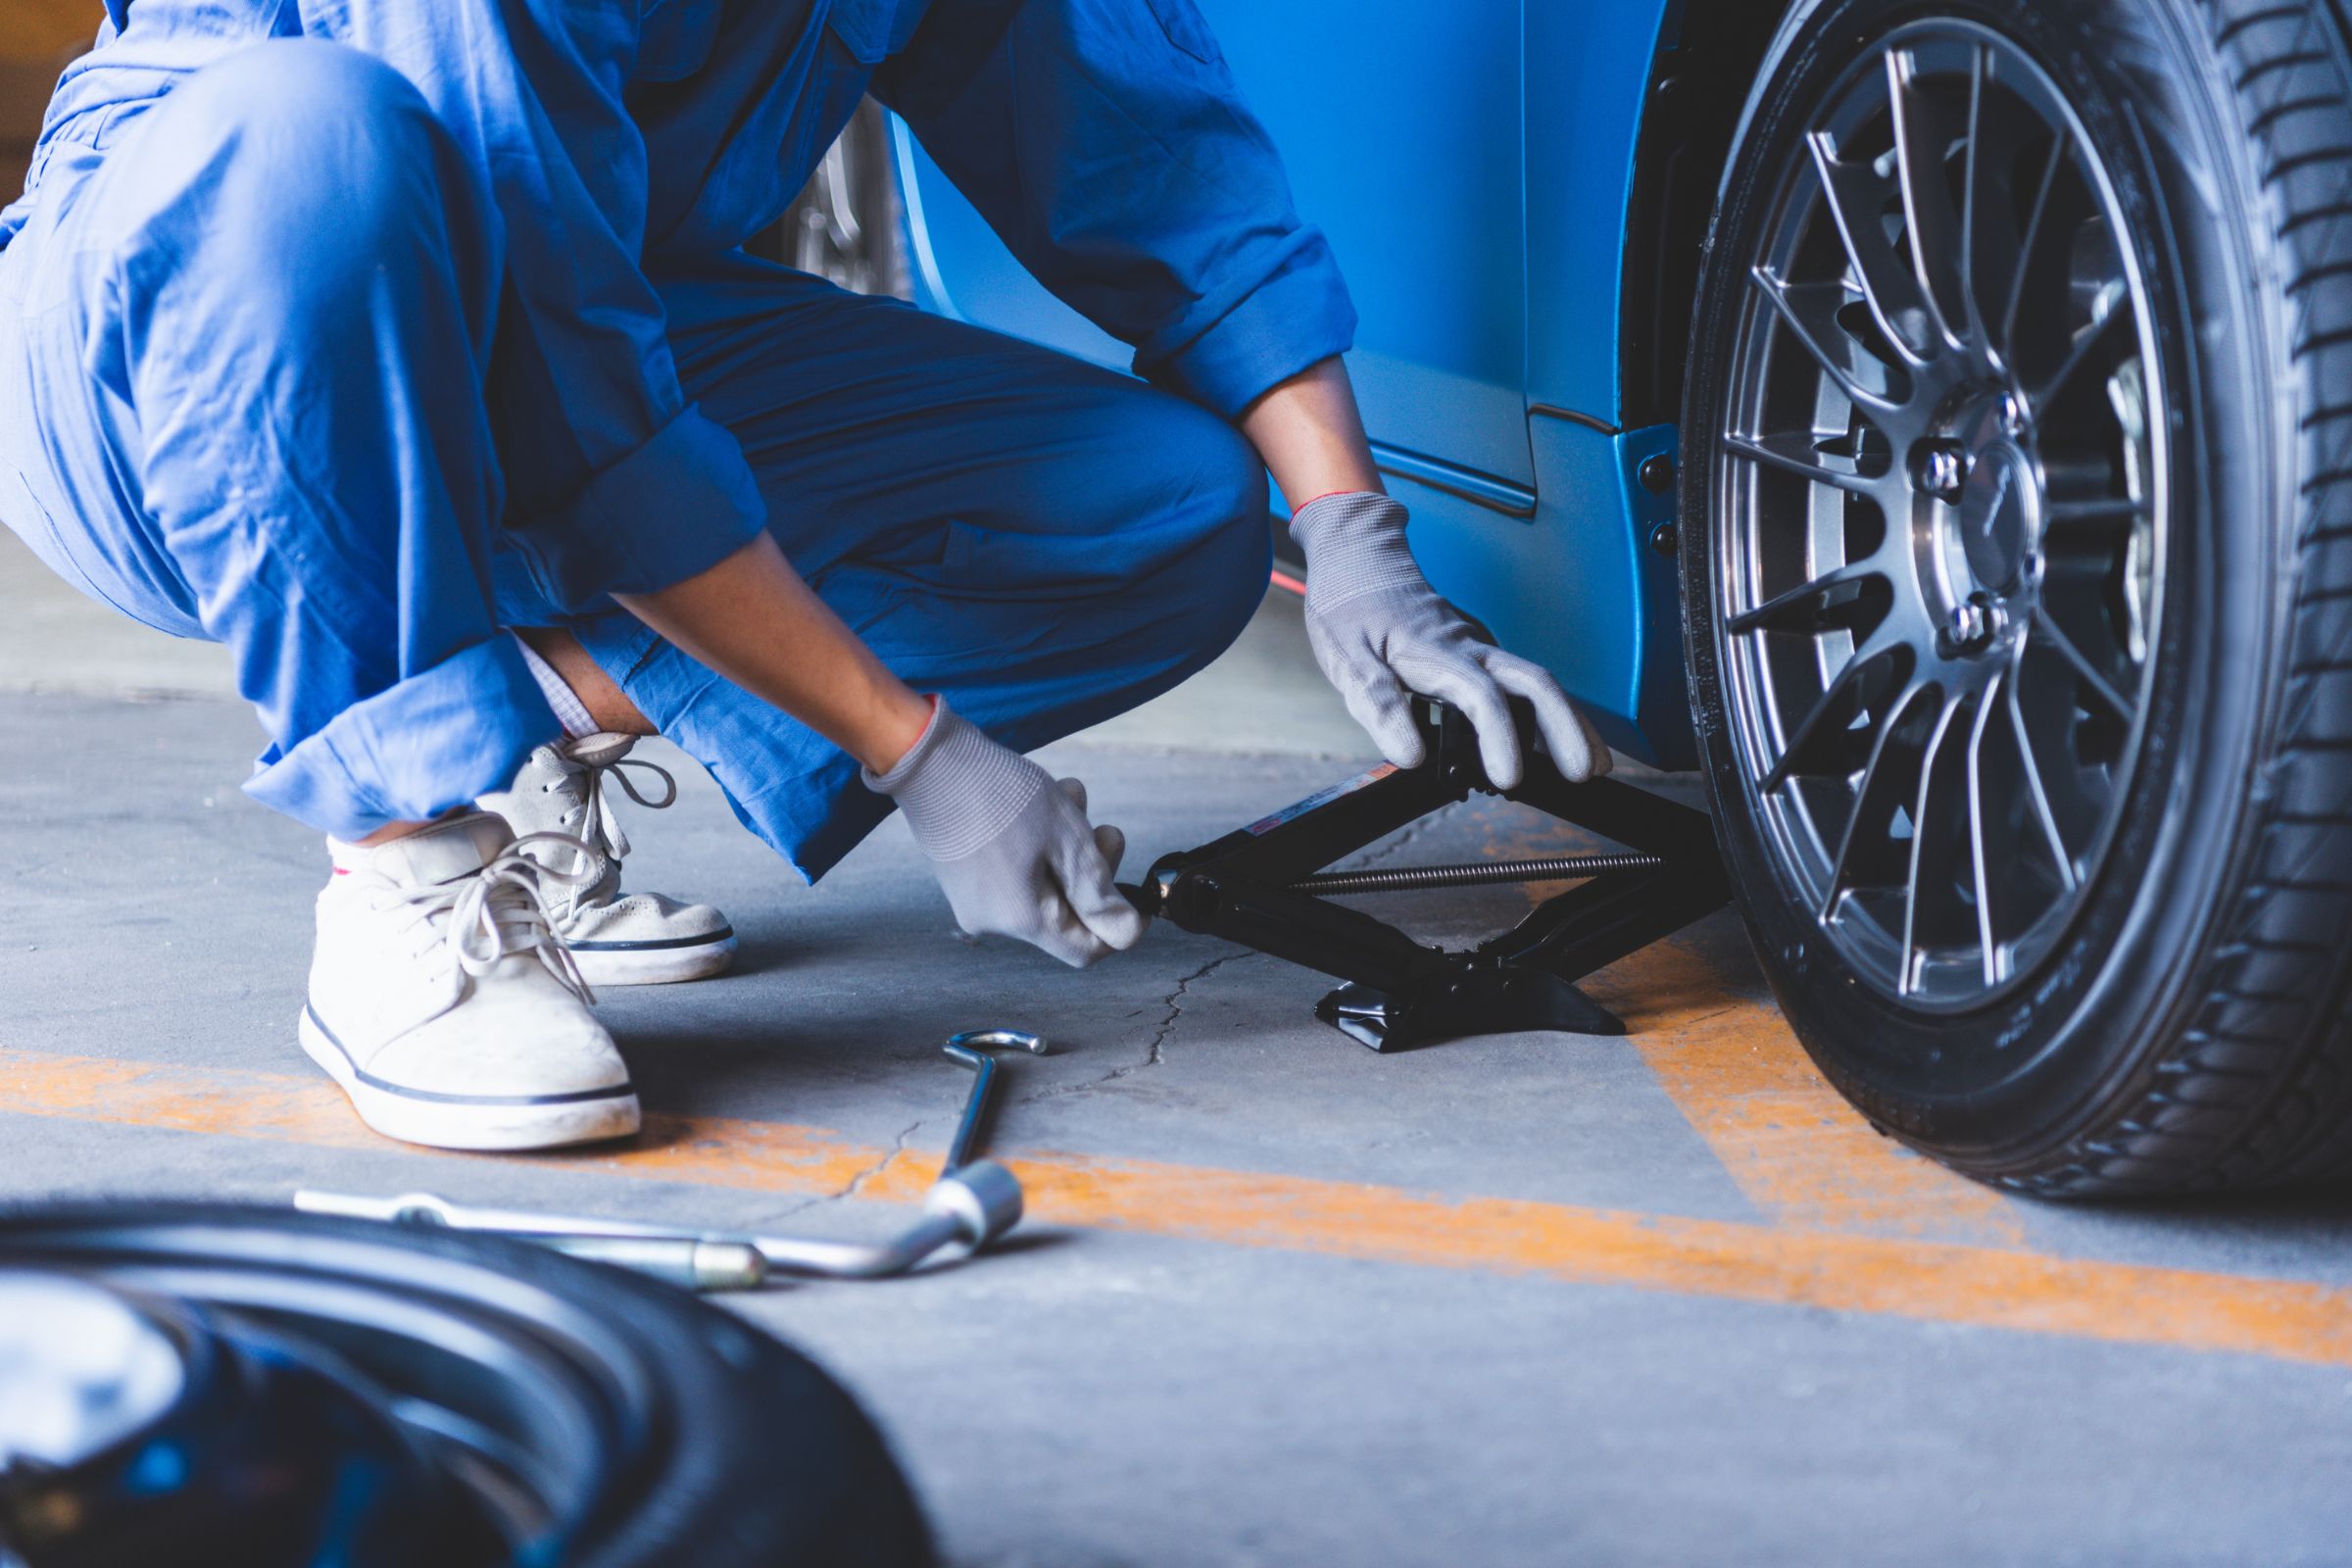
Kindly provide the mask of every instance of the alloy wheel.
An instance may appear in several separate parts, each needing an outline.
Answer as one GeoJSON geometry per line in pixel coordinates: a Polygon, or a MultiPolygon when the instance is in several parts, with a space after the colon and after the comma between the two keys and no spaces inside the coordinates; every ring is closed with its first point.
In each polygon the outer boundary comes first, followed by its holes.
{"type": "Polygon", "coordinates": [[[1899,27],[1837,81],[1785,164],[1740,311],[1714,488],[1716,625],[1734,744],[1782,876],[1857,976],[1902,1005],[1936,1012],[1979,1007],[2025,982],[2061,938],[2104,861],[2141,745],[2163,607],[2169,474],[2166,400],[2145,285],[2106,164],[2055,83],[2018,44],[1974,23],[1936,19],[1899,27]]]}

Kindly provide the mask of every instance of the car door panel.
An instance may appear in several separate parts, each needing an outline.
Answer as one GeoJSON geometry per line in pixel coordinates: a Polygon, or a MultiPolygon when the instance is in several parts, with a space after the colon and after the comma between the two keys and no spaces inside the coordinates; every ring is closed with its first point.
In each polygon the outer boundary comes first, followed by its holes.
{"type": "Polygon", "coordinates": [[[1530,404],[1573,410],[1614,427],[1622,423],[1620,334],[1628,210],[1644,103],[1661,38],[1679,0],[1530,0],[1525,42],[1527,266],[1530,280],[1526,388],[1530,404]]]}
{"type": "Polygon", "coordinates": [[[1673,426],[1624,431],[1622,305],[1627,269],[1655,263],[1628,250],[1628,220],[1641,128],[1662,38],[1673,33],[1681,0],[1611,0],[1606,4],[1530,4],[1526,44],[1528,264],[1530,282],[1527,392],[1539,498],[1526,548],[1537,560],[1515,563],[1516,574],[1481,580],[1500,611],[1488,620],[1501,640],[1544,662],[1595,715],[1613,746],[1642,760],[1679,769],[1695,763],[1680,637],[1673,470],[1680,442],[1673,426]]]}
{"type": "Polygon", "coordinates": [[[1413,551],[1435,587],[1490,628],[1500,643],[1546,665],[1588,710],[1612,746],[1643,760],[1682,767],[1692,757],[1682,674],[1673,561],[1652,538],[1672,518],[1673,498],[1641,482],[1642,466],[1656,457],[1671,463],[1678,443],[1672,427],[1620,431],[1620,304],[1635,149],[1667,0],[1614,0],[1609,4],[1530,0],[1524,54],[1528,305],[1525,388],[1536,493],[1526,520],[1414,494],[1413,551]]]}
{"type": "Polygon", "coordinates": [[[1652,533],[1673,519],[1673,497],[1648,490],[1639,478],[1643,465],[1656,456],[1673,462],[1678,436],[1671,426],[1614,435],[1560,421],[1541,421],[1532,428],[1536,464],[1549,488],[1530,522],[1413,486],[1396,487],[1414,514],[1409,535],[1416,559],[1436,590],[1486,625],[1502,645],[1546,666],[1583,707],[1614,749],[1644,761],[1669,766],[1689,766],[1689,723],[1684,699],[1673,564],[1651,546],[1652,533]],[[1553,492],[1573,499],[1554,504],[1553,492]]]}
{"type": "MultiPolygon", "coordinates": [[[[1520,170],[1520,0],[1460,0],[1449,6],[1387,5],[1374,21],[1350,0],[1202,0],[1200,8],[1249,103],[1283,153],[1301,216],[1328,234],[1347,276],[1361,319],[1352,367],[1374,440],[1440,475],[1449,467],[1496,481],[1508,505],[1530,504],[1535,475],[1525,428],[1523,381],[1526,329],[1520,170]]],[[[1131,355],[1032,281],[974,210],[899,128],[917,293],[924,306],[1123,368],[1131,355]]]]}

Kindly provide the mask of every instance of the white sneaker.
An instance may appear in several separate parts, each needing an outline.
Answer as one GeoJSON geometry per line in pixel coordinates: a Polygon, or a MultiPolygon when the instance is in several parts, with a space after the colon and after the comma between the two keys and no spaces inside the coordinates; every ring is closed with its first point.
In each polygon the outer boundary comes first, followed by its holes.
{"type": "MultiPolygon", "coordinates": [[[[604,789],[610,777],[635,802],[655,810],[676,801],[675,779],[656,763],[628,758],[635,737],[605,733],[540,747],[532,753],[510,790],[481,798],[479,807],[504,816],[518,836],[554,833],[586,842],[593,859],[583,880],[550,900],[551,918],[583,976],[596,987],[687,981],[716,975],[730,966],[738,945],[731,926],[717,908],[650,893],[620,895],[621,862],[630,849],[604,789]],[[623,767],[649,769],[666,791],[659,802],[641,795],[623,767]]],[[[543,852],[535,858],[568,870],[576,862],[543,852]]]]}
{"type": "Polygon", "coordinates": [[[639,1105],[625,1066],[610,1036],[588,1011],[586,988],[551,930],[541,892],[544,878],[563,879],[524,854],[500,816],[475,811],[369,850],[328,841],[336,866],[318,902],[316,952],[298,1036],[305,1052],[342,1086],[366,1123],[389,1137],[441,1148],[483,1151],[538,1149],[624,1136],[639,1127],[639,1105]]]}

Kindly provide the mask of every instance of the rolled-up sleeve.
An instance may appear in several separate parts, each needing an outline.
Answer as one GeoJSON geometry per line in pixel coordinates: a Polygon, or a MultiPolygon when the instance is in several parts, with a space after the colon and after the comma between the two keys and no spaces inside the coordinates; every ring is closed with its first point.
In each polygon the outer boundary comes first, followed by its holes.
{"type": "Polygon", "coordinates": [[[507,495],[501,584],[518,567],[552,608],[568,613],[593,607],[607,595],[666,587],[722,561],[762,527],[766,512],[738,442],[686,402],[667,341],[663,310],[641,266],[647,208],[647,154],[621,94],[638,40],[639,0],[438,0],[430,7],[380,0],[311,0],[305,21],[384,60],[413,80],[485,178],[500,221],[508,283],[496,328],[490,402],[507,495]]]}
{"type": "Polygon", "coordinates": [[[874,86],[1025,266],[1058,297],[1134,349],[1136,372],[1232,417],[1280,381],[1351,347],[1356,316],[1324,236],[1299,220],[1282,165],[1263,127],[1249,111],[1191,0],[999,0],[935,10],[901,54],[884,68],[874,86]]]}

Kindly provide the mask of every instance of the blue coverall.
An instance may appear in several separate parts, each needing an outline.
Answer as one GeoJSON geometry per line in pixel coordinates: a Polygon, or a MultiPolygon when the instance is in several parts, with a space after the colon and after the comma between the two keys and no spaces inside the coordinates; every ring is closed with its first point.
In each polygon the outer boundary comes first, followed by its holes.
{"type": "Polygon", "coordinates": [[[225,643],[272,740],[246,788],[262,802],[343,838],[431,815],[504,784],[557,725],[503,626],[568,625],[651,721],[713,771],[747,825],[812,876],[830,866],[887,811],[840,751],[659,640],[608,597],[667,586],[721,561],[762,528],[887,665],[1016,748],[1029,749],[1168,689],[1231,642],[1264,586],[1265,473],[1228,420],[1270,386],[1349,345],[1354,317],[1325,242],[1298,220],[1279,163],[1186,0],[112,0],[98,46],[60,81],[24,198],[0,216],[0,517],[69,581],[152,626],[225,643]],[[1135,349],[1139,381],[746,257],[868,90],[892,107],[1046,284],[1135,349]]]}

